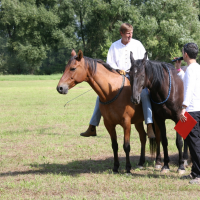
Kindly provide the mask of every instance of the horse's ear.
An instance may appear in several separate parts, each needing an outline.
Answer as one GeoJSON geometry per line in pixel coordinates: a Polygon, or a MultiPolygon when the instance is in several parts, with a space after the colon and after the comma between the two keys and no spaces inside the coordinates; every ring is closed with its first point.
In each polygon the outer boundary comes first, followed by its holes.
{"type": "Polygon", "coordinates": [[[148,54],[147,51],[144,55],[144,57],[142,61],[143,66],[144,65],[147,59],[148,54]]]}
{"type": "Polygon", "coordinates": [[[79,61],[83,58],[83,52],[80,50],[79,50],[76,60],[79,61]]]}
{"type": "Polygon", "coordinates": [[[72,49],[71,56],[72,57],[76,55],[76,53],[74,49],[72,49]]]}
{"type": "Polygon", "coordinates": [[[133,57],[133,53],[131,52],[130,51],[130,56],[131,64],[135,62],[133,61],[135,61],[133,57]]]}

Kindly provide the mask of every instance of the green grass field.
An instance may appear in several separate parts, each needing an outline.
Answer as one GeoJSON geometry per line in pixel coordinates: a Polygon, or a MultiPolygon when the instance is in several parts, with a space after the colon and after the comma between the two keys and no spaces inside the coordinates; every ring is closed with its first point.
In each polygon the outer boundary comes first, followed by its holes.
{"type": "MultiPolygon", "coordinates": [[[[86,83],[81,83],[69,91],[68,95],[60,95],[56,90],[56,86],[62,74],[47,76],[0,76],[0,199],[72,199],[174,199],[200,199],[200,186],[196,185],[189,185],[188,180],[180,180],[180,176],[176,172],[178,165],[178,154],[175,143],[175,139],[174,122],[166,120],[168,134],[169,152],[171,161],[170,164],[171,171],[167,174],[161,174],[160,171],[154,169],[154,162],[151,158],[147,141],[146,154],[146,162],[143,170],[136,169],[136,166],[139,160],[140,150],[140,145],[139,136],[132,124],[131,133],[131,163],[133,167],[131,171],[131,175],[126,175],[125,170],[125,154],[123,150],[123,132],[121,127],[117,125],[120,163],[120,174],[112,174],[113,160],[113,155],[110,138],[101,120],[100,126],[97,129],[98,136],[86,138],[80,136],[81,132],[87,129],[94,107],[97,96],[93,90],[78,98],[72,101],[64,107],[66,102],[89,90],[90,86],[86,83]]],[[[186,168],[186,174],[189,174],[191,168],[186,168]]]]}

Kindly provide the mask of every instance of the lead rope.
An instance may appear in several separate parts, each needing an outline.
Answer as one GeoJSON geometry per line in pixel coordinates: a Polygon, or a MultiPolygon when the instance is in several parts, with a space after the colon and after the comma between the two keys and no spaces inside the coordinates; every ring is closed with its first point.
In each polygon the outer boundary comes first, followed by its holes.
{"type": "MultiPolygon", "coordinates": [[[[122,74],[123,79],[121,87],[117,95],[111,100],[107,102],[101,102],[101,101],[99,102],[105,105],[109,104],[116,100],[119,95],[121,92],[123,88],[125,80],[125,76],[123,75],[122,74]]],[[[78,96],[71,100],[67,102],[64,106],[65,107],[68,103],[77,98],[88,92],[92,90],[93,89],[91,89],[87,91],[78,96]]]]}
{"type": "Polygon", "coordinates": [[[79,97],[88,92],[92,90],[93,89],[89,89],[89,90],[85,92],[71,100],[67,102],[64,106],[65,108],[66,104],[67,104],[73,100],[79,97]]]}

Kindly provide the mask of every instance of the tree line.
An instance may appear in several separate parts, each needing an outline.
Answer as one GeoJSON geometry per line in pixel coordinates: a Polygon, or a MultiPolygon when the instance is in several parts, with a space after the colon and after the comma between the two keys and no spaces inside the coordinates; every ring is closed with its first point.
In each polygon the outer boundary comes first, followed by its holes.
{"type": "Polygon", "coordinates": [[[148,52],[149,59],[169,62],[175,56],[181,56],[181,50],[183,45],[188,42],[196,42],[200,48],[199,0],[100,0],[2,0],[0,3],[0,74],[46,74],[59,73],[63,72],[70,55],[72,48],[76,50],[81,49],[86,57],[99,58],[105,61],[109,47],[112,43],[120,38],[119,29],[122,22],[128,22],[134,26],[133,38],[140,40],[148,52]]]}

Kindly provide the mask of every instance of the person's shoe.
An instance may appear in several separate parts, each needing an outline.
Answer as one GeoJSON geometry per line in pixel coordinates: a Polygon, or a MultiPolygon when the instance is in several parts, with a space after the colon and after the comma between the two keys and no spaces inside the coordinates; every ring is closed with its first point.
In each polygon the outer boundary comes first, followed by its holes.
{"type": "Polygon", "coordinates": [[[195,177],[193,177],[191,173],[188,175],[183,176],[179,179],[195,179],[195,177]]]}
{"type": "Polygon", "coordinates": [[[198,177],[195,178],[188,182],[191,184],[200,184],[200,178],[198,177]]]}
{"type": "Polygon", "coordinates": [[[152,123],[148,124],[147,125],[147,132],[148,138],[155,138],[155,135],[153,130],[152,123]]]}
{"type": "Polygon", "coordinates": [[[90,125],[89,125],[88,129],[84,132],[79,135],[86,137],[95,136],[96,136],[96,126],[90,125]]]}

